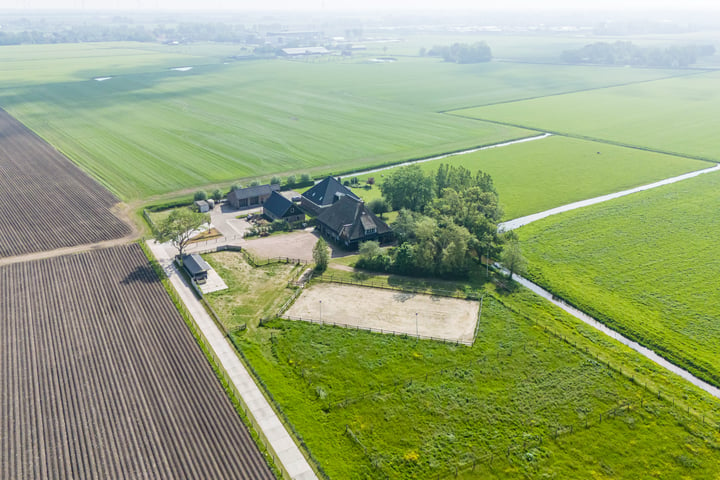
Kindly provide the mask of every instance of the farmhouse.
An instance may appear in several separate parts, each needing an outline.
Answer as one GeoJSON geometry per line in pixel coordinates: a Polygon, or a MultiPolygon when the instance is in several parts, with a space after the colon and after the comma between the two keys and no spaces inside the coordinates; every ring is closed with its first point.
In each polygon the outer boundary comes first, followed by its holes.
{"type": "Polygon", "coordinates": [[[270,196],[272,192],[280,190],[280,185],[269,185],[265,184],[241,189],[234,189],[228,194],[227,199],[228,203],[233,207],[237,209],[254,207],[264,204],[270,196]]]}
{"type": "Polygon", "coordinates": [[[363,201],[351,196],[343,196],[329,207],[322,210],[317,217],[317,227],[322,234],[349,249],[356,249],[361,242],[373,240],[381,242],[389,241],[392,236],[392,231],[388,225],[368,210],[363,201]]]}
{"type": "Polygon", "coordinates": [[[197,254],[183,255],[183,265],[185,269],[194,281],[198,284],[202,284],[206,282],[208,273],[211,267],[204,261],[200,255],[197,254]]]}
{"type": "Polygon", "coordinates": [[[300,222],[305,220],[305,213],[295,204],[277,192],[273,191],[268,199],[263,205],[263,214],[270,220],[284,220],[290,223],[300,222]]]}
{"type": "Polygon", "coordinates": [[[331,176],[329,176],[302,194],[301,205],[305,210],[314,215],[319,215],[322,210],[331,206],[341,198],[347,196],[359,202],[360,198],[353,194],[351,190],[341,184],[339,180],[331,176]]]}

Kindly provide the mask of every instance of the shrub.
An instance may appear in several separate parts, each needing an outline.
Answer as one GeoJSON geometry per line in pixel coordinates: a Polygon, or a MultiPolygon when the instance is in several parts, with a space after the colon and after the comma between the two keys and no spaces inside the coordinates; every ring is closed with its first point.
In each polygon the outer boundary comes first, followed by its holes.
{"type": "Polygon", "coordinates": [[[272,223],[270,227],[273,232],[280,231],[288,231],[290,230],[290,226],[287,221],[279,219],[275,219],[272,223]]]}
{"type": "Polygon", "coordinates": [[[251,187],[258,186],[260,185],[260,181],[258,180],[254,180],[248,185],[251,187]]]}
{"type": "Polygon", "coordinates": [[[203,191],[196,191],[194,195],[194,200],[197,201],[203,200],[207,200],[208,197],[207,192],[203,191]]]}

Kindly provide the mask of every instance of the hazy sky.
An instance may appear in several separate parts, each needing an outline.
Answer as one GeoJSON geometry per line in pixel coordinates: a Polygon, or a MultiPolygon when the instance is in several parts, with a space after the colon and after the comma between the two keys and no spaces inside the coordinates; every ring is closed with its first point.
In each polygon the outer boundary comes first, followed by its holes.
{"type": "Polygon", "coordinates": [[[335,10],[400,9],[435,9],[439,10],[456,9],[503,9],[510,8],[545,9],[556,8],[577,10],[584,9],[622,10],[629,9],[645,9],[649,10],[664,9],[693,10],[703,8],[717,10],[720,6],[718,0],[568,0],[504,0],[498,1],[474,0],[1,0],[0,9],[10,8],[15,9],[80,9],[119,9],[123,10],[138,9],[187,10],[264,10],[272,9],[299,10],[335,10]]]}

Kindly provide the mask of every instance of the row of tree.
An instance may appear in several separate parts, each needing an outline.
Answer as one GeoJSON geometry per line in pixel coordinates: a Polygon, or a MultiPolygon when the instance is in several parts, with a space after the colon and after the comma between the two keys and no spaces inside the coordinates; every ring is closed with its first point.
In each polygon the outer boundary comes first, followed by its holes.
{"type": "Polygon", "coordinates": [[[425,174],[419,166],[415,165],[394,170],[381,185],[382,194],[394,210],[400,210],[393,227],[399,246],[391,251],[385,251],[375,242],[367,242],[361,246],[361,257],[357,267],[403,274],[454,277],[466,277],[474,263],[483,256],[497,256],[501,251],[505,238],[498,233],[497,224],[502,215],[493,181],[488,174],[481,172],[473,174],[465,167],[442,164],[433,174],[425,174]]]}
{"type": "Polygon", "coordinates": [[[625,65],[655,67],[669,67],[673,68],[686,67],[696,63],[699,57],[714,55],[715,47],[711,45],[696,45],[674,46],[665,48],[653,47],[640,47],[628,41],[618,41],[614,43],[599,42],[588,45],[576,50],[568,50],[561,53],[561,58],[565,63],[578,64],[625,65]]]}
{"type": "Polygon", "coordinates": [[[489,62],[492,58],[492,53],[490,47],[484,42],[477,42],[472,44],[464,43],[457,43],[447,46],[433,46],[430,50],[420,49],[420,56],[442,57],[444,61],[463,64],[489,62]]]}

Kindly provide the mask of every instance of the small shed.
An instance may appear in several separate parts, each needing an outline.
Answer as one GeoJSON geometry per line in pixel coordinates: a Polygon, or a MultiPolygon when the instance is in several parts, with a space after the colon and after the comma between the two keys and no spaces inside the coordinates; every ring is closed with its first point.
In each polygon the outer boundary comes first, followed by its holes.
{"type": "Polygon", "coordinates": [[[198,284],[204,284],[207,280],[208,272],[211,268],[209,264],[203,260],[201,256],[197,254],[191,254],[189,255],[183,255],[183,266],[193,280],[198,284]]]}
{"type": "Polygon", "coordinates": [[[200,213],[204,213],[209,212],[210,208],[210,206],[207,201],[203,200],[199,200],[194,202],[194,204],[200,213]]]}

